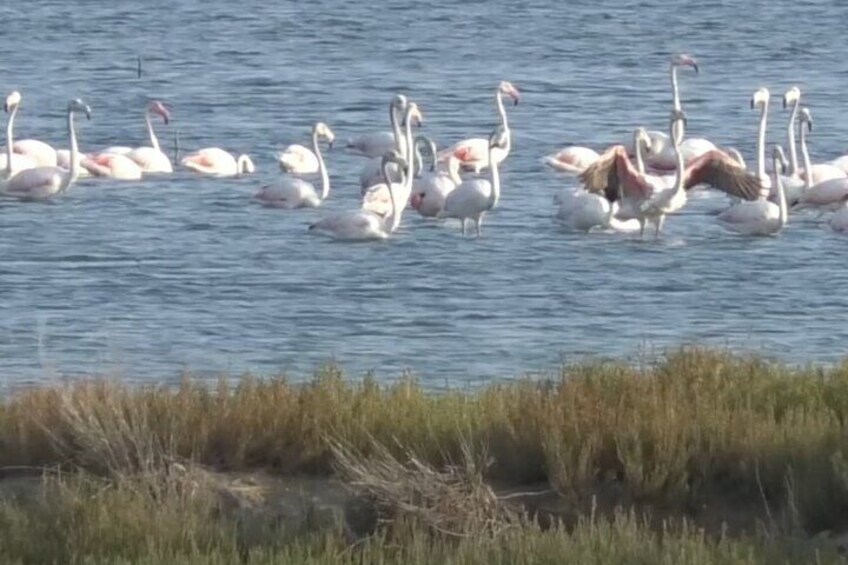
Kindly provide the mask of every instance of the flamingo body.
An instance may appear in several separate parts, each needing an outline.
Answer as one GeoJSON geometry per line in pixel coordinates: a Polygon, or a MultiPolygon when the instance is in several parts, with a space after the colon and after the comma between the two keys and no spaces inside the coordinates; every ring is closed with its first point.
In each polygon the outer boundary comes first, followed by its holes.
{"type": "Polygon", "coordinates": [[[252,162],[245,154],[236,159],[228,152],[216,147],[202,149],[185,156],[180,162],[185,167],[197,173],[222,177],[235,176],[246,172],[251,173],[256,170],[252,162]]]}
{"type": "Polygon", "coordinates": [[[13,151],[19,154],[26,155],[36,162],[37,166],[42,167],[53,167],[57,166],[57,161],[56,150],[46,143],[35,139],[24,139],[13,142],[13,151]]]}
{"type": "Polygon", "coordinates": [[[558,171],[574,174],[578,174],[582,172],[599,158],[599,154],[595,151],[589,148],[580,146],[569,146],[552,155],[546,156],[544,162],[551,167],[558,171]]]}

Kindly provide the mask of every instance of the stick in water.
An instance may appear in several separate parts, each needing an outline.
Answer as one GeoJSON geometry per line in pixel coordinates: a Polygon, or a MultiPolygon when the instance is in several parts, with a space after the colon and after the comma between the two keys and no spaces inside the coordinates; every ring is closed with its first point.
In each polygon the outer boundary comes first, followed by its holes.
{"type": "Polygon", "coordinates": [[[137,78],[141,79],[142,75],[142,60],[141,56],[138,56],[137,63],[137,78]]]}
{"type": "Polygon", "coordinates": [[[180,148],[179,144],[180,140],[180,131],[181,130],[177,129],[174,136],[174,163],[177,163],[179,160],[179,156],[180,148]]]}

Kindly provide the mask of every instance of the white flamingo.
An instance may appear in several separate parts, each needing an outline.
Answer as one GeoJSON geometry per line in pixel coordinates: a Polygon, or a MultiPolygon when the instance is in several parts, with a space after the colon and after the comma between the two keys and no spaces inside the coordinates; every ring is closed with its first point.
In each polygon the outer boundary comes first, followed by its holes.
{"type": "Polygon", "coordinates": [[[408,103],[406,96],[399,94],[394,96],[389,106],[390,120],[392,132],[376,132],[367,134],[348,140],[345,147],[351,153],[365,157],[381,159],[386,152],[396,149],[403,156],[406,152],[400,129],[399,118],[406,111],[408,103]]]}
{"type": "Polygon", "coordinates": [[[503,96],[507,96],[512,99],[516,106],[520,101],[521,95],[517,88],[508,81],[502,81],[496,90],[495,96],[496,106],[500,119],[500,126],[505,133],[506,144],[492,149],[489,145],[489,140],[485,138],[472,138],[461,141],[441,152],[439,156],[440,160],[445,161],[452,155],[459,160],[463,169],[470,170],[478,173],[489,166],[489,155],[500,165],[507,156],[511,149],[511,131],[508,124],[507,116],[503,101],[503,96]]]}
{"type": "Polygon", "coordinates": [[[79,99],[75,99],[69,102],[67,109],[67,125],[72,157],[69,170],[63,169],[57,166],[42,166],[22,171],[11,178],[5,188],[5,194],[23,200],[46,200],[65,190],[76,180],[78,171],[77,158],[78,148],[74,125],[74,116],[76,112],[83,112],[89,120],[92,112],[90,108],[79,99]]]}
{"type": "Polygon", "coordinates": [[[573,174],[580,174],[589,166],[598,160],[600,155],[595,151],[587,147],[581,146],[568,146],[553,154],[546,156],[543,160],[546,164],[558,171],[573,174]]]}
{"type": "Polygon", "coordinates": [[[420,166],[420,175],[413,180],[412,195],[410,204],[422,217],[435,218],[441,213],[447,197],[462,181],[459,172],[459,161],[451,156],[443,169],[438,166],[436,145],[429,137],[420,136],[416,138],[415,149],[415,157],[420,166]],[[420,150],[420,146],[427,147],[431,160],[429,171],[424,171],[424,166],[420,150]]]}
{"type": "MultiPolygon", "coordinates": [[[[386,239],[396,230],[400,223],[403,210],[392,196],[391,201],[393,205],[392,212],[384,218],[367,210],[360,209],[336,214],[327,217],[309,227],[310,232],[326,235],[335,239],[352,241],[363,240],[386,239]]],[[[383,160],[384,180],[388,186],[394,186],[389,177],[388,167],[393,163],[403,170],[408,166],[396,151],[386,153],[383,160]]],[[[393,190],[388,191],[393,196],[393,190]]]]}
{"type": "Polygon", "coordinates": [[[412,183],[413,147],[411,131],[411,127],[413,120],[421,121],[423,117],[417,105],[413,102],[408,104],[404,117],[405,126],[404,147],[408,149],[403,161],[411,168],[407,170],[399,170],[395,164],[383,165],[383,179],[388,170],[389,178],[394,185],[391,191],[385,181],[369,186],[363,191],[362,208],[384,217],[388,216],[394,209],[393,199],[402,210],[407,206],[412,192],[412,183]]]}
{"type": "Polygon", "coordinates": [[[800,112],[800,120],[799,124],[800,132],[800,141],[802,156],[804,160],[804,170],[799,172],[802,178],[809,181],[813,185],[818,185],[827,181],[834,180],[845,179],[847,175],[838,167],[828,163],[812,164],[809,155],[806,139],[804,126],[806,125],[806,132],[812,132],[812,121],[811,114],[808,108],[802,108],[800,112]],[[807,175],[807,171],[812,171],[811,175],[807,175]]]}
{"type": "Polygon", "coordinates": [[[768,89],[764,88],[759,88],[753,95],[750,104],[752,110],[760,109],[760,117],[756,147],[756,174],[764,188],[771,188],[771,180],[766,172],[765,157],[765,149],[767,124],[770,96],[768,89]]]}
{"type": "Polygon", "coordinates": [[[17,111],[21,101],[21,96],[18,91],[14,91],[6,98],[4,110],[8,115],[6,134],[7,140],[5,154],[0,157],[0,183],[4,183],[11,179],[14,175],[23,170],[36,167],[37,163],[32,159],[24,155],[14,153],[13,148],[14,141],[13,136],[14,122],[17,111]]]}
{"type": "Polygon", "coordinates": [[[166,154],[161,150],[159,142],[154,130],[151,120],[152,115],[159,115],[167,126],[171,118],[170,112],[161,101],[152,101],[148,106],[145,112],[145,120],[149,138],[150,146],[144,146],[132,149],[124,154],[138,165],[139,165],[144,173],[170,173],[174,171],[170,160],[166,154]]]}
{"type": "Polygon", "coordinates": [[[312,184],[300,178],[294,177],[284,177],[273,184],[262,187],[255,197],[264,205],[270,207],[289,209],[308,207],[318,207],[327,198],[330,188],[328,172],[319,145],[319,138],[325,138],[331,148],[335,138],[334,133],[324,122],[317,122],[313,128],[312,135],[312,143],[314,154],[318,161],[318,170],[321,176],[322,188],[320,197],[312,184]]]}
{"type": "MultiPolygon", "coordinates": [[[[288,146],[281,152],[274,154],[280,167],[281,171],[297,175],[312,175],[320,172],[322,159],[319,157],[315,142],[315,127],[313,127],[313,150],[300,144],[293,144],[288,146]]],[[[326,137],[331,148],[336,138],[330,129],[324,125],[325,129],[330,132],[331,137],[326,137]]]]}
{"type": "Polygon", "coordinates": [[[842,177],[831,178],[817,183],[815,181],[815,174],[810,174],[806,171],[814,171],[821,165],[811,165],[806,142],[806,131],[812,131],[812,120],[810,112],[806,107],[801,110],[800,133],[800,141],[802,157],[804,161],[804,172],[805,188],[798,199],[792,210],[799,210],[811,208],[821,210],[835,210],[841,207],[843,201],[848,195],[848,178],[842,177]]]}
{"type": "Polygon", "coordinates": [[[225,150],[215,147],[198,150],[183,157],[180,161],[181,165],[196,173],[220,177],[228,177],[255,172],[255,165],[248,155],[240,155],[237,159],[225,150]]]}
{"type": "MultiPolygon", "coordinates": [[[[669,137],[666,133],[658,131],[648,131],[651,141],[652,152],[648,157],[648,163],[652,169],[667,172],[673,172],[676,168],[676,154],[669,137]]],[[[699,75],[699,68],[697,60],[689,54],[677,54],[672,57],[669,68],[672,96],[673,110],[682,112],[682,106],[678,78],[678,69],[688,67],[694,69],[695,73],[699,75]]],[[[681,149],[686,163],[716,148],[713,143],[703,138],[691,138],[682,140],[681,149]]],[[[631,145],[628,149],[628,155],[635,155],[635,148],[631,145]]]]}
{"type": "MultiPolygon", "coordinates": [[[[25,156],[32,160],[37,167],[55,167],[57,164],[56,150],[48,144],[42,141],[35,139],[24,139],[14,142],[13,147],[14,152],[25,156]]],[[[20,96],[19,92],[17,104],[19,105],[21,101],[20,96]]]]}
{"type": "MultiPolygon", "coordinates": [[[[403,111],[402,118],[404,130],[396,149],[411,164],[412,133],[411,128],[413,124],[418,126],[422,125],[424,119],[419,107],[414,103],[407,103],[403,111]]],[[[368,189],[374,185],[382,183],[382,158],[378,157],[368,161],[360,174],[360,188],[363,196],[368,189]]],[[[404,173],[393,166],[389,170],[393,182],[401,182],[404,173]]],[[[388,205],[388,196],[384,195],[383,202],[388,205]]]]}
{"type": "Polygon", "coordinates": [[[462,226],[462,234],[466,235],[466,220],[472,219],[475,223],[477,236],[481,235],[481,225],[484,214],[497,206],[500,195],[500,179],[498,169],[498,162],[495,152],[499,149],[504,150],[509,145],[509,137],[507,132],[502,126],[498,126],[489,138],[489,157],[487,161],[491,162],[490,171],[490,180],[478,178],[466,180],[456,187],[447,197],[442,211],[438,217],[460,219],[462,226]]]}
{"type": "Polygon", "coordinates": [[[716,220],[727,229],[741,234],[762,236],[776,234],[786,225],[788,217],[786,201],[783,184],[783,167],[780,152],[776,146],[773,155],[774,188],[776,188],[777,204],[768,200],[768,189],[763,188],[758,199],[753,201],[742,201],[733,205],[719,214],[716,220]]]}

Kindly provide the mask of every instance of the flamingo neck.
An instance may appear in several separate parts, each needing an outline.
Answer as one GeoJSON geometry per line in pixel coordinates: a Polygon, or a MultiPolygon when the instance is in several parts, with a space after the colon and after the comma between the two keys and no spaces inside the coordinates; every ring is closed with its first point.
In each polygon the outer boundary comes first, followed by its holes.
{"type": "Polygon", "coordinates": [[[15,117],[19,107],[15,104],[8,118],[6,135],[7,139],[6,150],[7,155],[6,176],[9,179],[12,175],[13,144],[13,129],[15,117]]]}
{"type": "Polygon", "coordinates": [[[460,164],[458,159],[453,156],[451,156],[448,161],[448,166],[447,168],[449,177],[452,182],[456,187],[462,183],[462,179],[459,173],[460,164]]]}
{"type": "Polygon", "coordinates": [[[644,162],[642,146],[641,137],[638,131],[634,135],[634,142],[636,162],[637,169],[641,175],[645,175],[645,166],[644,162]]]}
{"type": "Polygon", "coordinates": [[[79,173],[78,166],[78,145],[75,132],[74,117],[74,111],[69,109],[67,113],[67,123],[69,135],[70,155],[69,174],[65,176],[65,180],[59,191],[63,191],[69,187],[71,183],[76,181],[79,173]]]}
{"type": "Polygon", "coordinates": [[[405,148],[406,150],[404,156],[407,160],[407,168],[405,176],[410,182],[410,186],[414,172],[414,155],[411,125],[411,105],[404,114],[404,124],[405,130],[404,134],[405,142],[405,148]]]}
{"type": "Polygon", "coordinates": [[[159,142],[154,130],[151,119],[150,111],[145,112],[145,119],[149,137],[150,142],[152,147],[157,151],[161,152],[159,142]]]}
{"type": "Polygon", "coordinates": [[[413,167],[414,175],[417,179],[423,174],[424,166],[423,158],[421,152],[420,144],[416,143],[414,147],[414,158],[413,167]]]}
{"type": "Polygon", "coordinates": [[[790,164],[787,176],[794,177],[798,171],[798,159],[795,136],[796,128],[796,123],[799,107],[800,100],[796,100],[793,105],[787,130],[788,138],[788,145],[790,156],[790,164]]]}
{"type": "Polygon", "coordinates": [[[317,130],[313,131],[312,139],[313,149],[318,160],[319,170],[321,176],[322,186],[321,201],[325,200],[328,197],[330,188],[329,183],[329,177],[320,147],[319,143],[317,130]]]}
{"type": "Polygon", "coordinates": [[[430,152],[430,171],[435,173],[438,165],[437,149],[435,143],[431,139],[427,138],[427,141],[430,152]]]}
{"type": "Polygon", "coordinates": [[[390,121],[395,142],[395,146],[399,151],[400,149],[402,134],[397,114],[397,110],[393,102],[390,106],[390,121]]]}
{"type": "Polygon", "coordinates": [[[491,191],[488,204],[488,210],[494,209],[498,205],[500,194],[500,177],[497,163],[493,158],[493,148],[490,143],[489,152],[490,171],[491,191]]]}
{"type": "Polygon", "coordinates": [[[783,183],[779,173],[780,167],[779,161],[775,158],[774,167],[775,186],[777,191],[779,212],[779,225],[782,227],[786,225],[788,218],[788,212],[787,205],[783,183]]]}
{"type": "Polygon", "coordinates": [[[812,167],[808,151],[806,140],[806,133],[805,124],[802,122],[800,129],[800,147],[804,164],[804,169],[805,173],[804,175],[805,189],[809,189],[812,188],[812,172],[811,167],[812,167]]]}
{"type": "Polygon", "coordinates": [[[765,171],[765,143],[767,123],[768,106],[768,102],[764,102],[760,119],[757,143],[757,173],[759,178],[763,179],[767,178],[765,171]]]}
{"type": "MultiPolygon", "coordinates": [[[[677,66],[672,64],[670,68],[670,73],[672,90],[673,106],[674,110],[678,111],[682,111],[682,108],[678,83],[677,66]]],[[[673,129],[680,132],[679,138],[683,140],[683,126],[682,122],[675,122],[673,129]]]]}
{"type": "Polygon", "coordinates": [[[509,130],[507,116],[505,108],[503,101],[503,95],[499,88],[496,93],[496,102],[497,110],[499,114],[501,120],[501,124],[508,135],[509,135],[509,130]]]}
{"type": "Polygon", "coordinates": [[[393,233],[400,224],[402,211],[398,210],[394,188],[388,168],[392,161],[386,160],[382,163],[382,172],[384,180],[388,190],[391,204],[391,214],[385,219],[385,229],[387,233],[393,233]]]}

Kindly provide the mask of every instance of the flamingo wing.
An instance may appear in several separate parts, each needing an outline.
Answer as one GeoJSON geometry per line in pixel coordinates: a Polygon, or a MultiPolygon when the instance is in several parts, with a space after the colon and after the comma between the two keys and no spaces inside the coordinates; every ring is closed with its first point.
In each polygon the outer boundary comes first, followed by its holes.
{"type": "Polygon", "coordinates": [[[732,196],[751,201],[757,200],[764,189],[761,180],[738,165],[734,159],[720,150],[712,150],[694,159],[684,171],[684,185],[687,190],[699,184],[705,184],[718,189],[732,196]]]}

